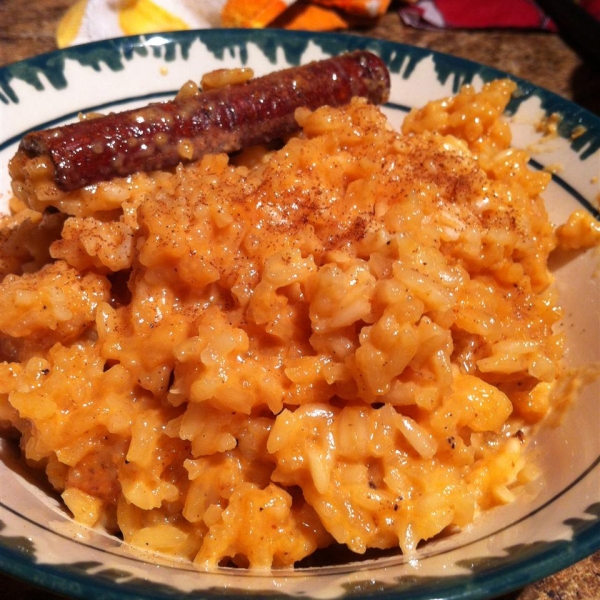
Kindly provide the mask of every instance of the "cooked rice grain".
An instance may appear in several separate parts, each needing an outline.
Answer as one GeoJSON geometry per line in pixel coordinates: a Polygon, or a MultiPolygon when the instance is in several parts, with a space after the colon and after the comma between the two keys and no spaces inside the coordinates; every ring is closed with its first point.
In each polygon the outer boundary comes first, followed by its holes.
{"type": "MultiPolygon", "coordinates": [[[[190,560],[203,569],[225,564],[263,568],[289,566],[335,541],[361,554],[369,548],[392,548],[412,554],[420,542],[467,525],[483,510],[510,501],[535,475],[521,435],[547,414],[563,351],[563,337],[552,328],[561,317],[546,260],[557,242],[540,196],[550,175],[528,169],[526,152],[510,149],[510,130],[501,116],[515,84],[499,80],[411,112],[400,134],[392,130],[378,109],[359,99],[346,108],[296,112],[303,131],[278,151],[252,147],[233,159],[217,154],[171,172],[143,173],[66,194],[55,188],[44,165],[11,164],[17,205],[32,207],[4,221],[1,264],[6,275],[0,287],[0,419],[20,430],[24,456],[45,470],[74,516],[83,522],[120,530],[127,543],[190,560]],[[39,212],[50,205],[71,216],[52,225],[39,212]],[[38,231],[39,248],[18,243],[38,231]]],[[[583,227],[593,239],[597,224],[578,216],[560,234],[563,245],[570,248],[583,227]]]]}

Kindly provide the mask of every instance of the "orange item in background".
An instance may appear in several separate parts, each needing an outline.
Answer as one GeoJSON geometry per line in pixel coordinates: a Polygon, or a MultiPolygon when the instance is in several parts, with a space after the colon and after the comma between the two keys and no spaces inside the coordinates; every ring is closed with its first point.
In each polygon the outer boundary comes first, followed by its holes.
{"type": "Polygon", "coordinates": [[[371,18],[383,15],[389,6],[391,0],[314,0],[314,2],[298,2],[294,0],[258,0],[250,4],[245,0],[227,0],[221,14],[224,27],[241,27],[258,28],[265,27],[271,24],[279,17],[278,25],[286,29],[303,29],[317,31],[323,31],[347,28],[349,24],[343,14],[371,18]]]}
{"type": "Polygon", "coordinates": [[[392,0],[314,0],[314,2],[323,6],[339,9],[350,14],[366,17],[375,17],[383,15],[387,10],[392,0]]]}
{"type": "Polygon", "coordinates": [[[223,27],[262,28],[269,24],[285,11],[287,8],[296,2],[296,0],[257,0],[251,3],[246,0],[228,0],[223,8],[221,15],[223,27]]]}
{"type": "Polygon", "coordinates": [[[313,4],[305,2],[297,2],[282,14],[277,20],[272,23],[273,26],[289,30],[331,31],[339,29],[347,29],[349,26],[349,21],[344,18],[342,14],[338,11],[313,4]]]}

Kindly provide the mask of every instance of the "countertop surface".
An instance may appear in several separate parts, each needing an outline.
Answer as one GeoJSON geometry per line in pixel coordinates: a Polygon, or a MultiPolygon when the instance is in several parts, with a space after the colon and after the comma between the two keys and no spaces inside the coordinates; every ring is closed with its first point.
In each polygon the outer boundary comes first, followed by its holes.
{"type": "MultiPolygon", "coordinates": [[[[496,30],[481,30],[427,31],[413,29],[403,25],[393,4],[392,8],[379,22],[356,32],[361,34],[429,48],[489,65],[530,81],[575,102],[600,116],[600,68],[586,63],[558,34],[534,31],[496,30]]],[[[0,0],[0,66],[56,49],[55,30],[59,19],[75,0],[35,0],[31,2],[20,0],[0,0]]],[[[495,600],[600,600],[600,551],[587,559],[555,575],[495,600]]],[[[0,588],[4,599],[37,600],[58,600],[59,597],[0,574],[0,588]]]]}

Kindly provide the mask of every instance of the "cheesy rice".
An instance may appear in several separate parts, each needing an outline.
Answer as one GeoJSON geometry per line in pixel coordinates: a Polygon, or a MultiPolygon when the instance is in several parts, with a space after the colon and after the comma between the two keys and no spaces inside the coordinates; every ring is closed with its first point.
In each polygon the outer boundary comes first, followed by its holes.
{"type": "MultiPolygon", "coordinates": [[[[135,546],[193,561],[200,569],[226,565],[260,568],[291,566],[321,548],[341,543],[358,554],[370,548],[398,548],[412,554],[420,542],[468,526],[481,511],[512,501],[518,487],[536,475],[525,455],[529,429],[550,411],[564,340],[553,328],[561,316],[546,259],[558,242],[540,197],[551,175],[528,169],[526,152],[510,148],[510,130],[501,116],[515,86],[506,80],[488,83],[480,93],[467,86],[454,98],[433,102],[407,116],[401,134],[393,130],[379,109],[357,98],[347,108],[296,111],[302,130],[280,149],[248,148],[237,156],[213,155],[169,172],[142,173],[68,193],[57,190],[45,158],[12,162],[13,215],[2,220],[0,245],[0,422],[19,431],[23,454],[30,465],[42,469],[77,521],[107,528],[135,546]]],[[[590,217],[581,216],[574,227],[587,231],[589,245],[598,243],[600,230],[590,217]]]]}

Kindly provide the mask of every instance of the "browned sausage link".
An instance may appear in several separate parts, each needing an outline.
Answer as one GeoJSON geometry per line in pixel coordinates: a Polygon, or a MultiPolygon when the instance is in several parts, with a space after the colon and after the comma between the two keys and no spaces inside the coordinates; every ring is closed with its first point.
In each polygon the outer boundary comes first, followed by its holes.
{"type": "Polygon", "coordinates": [[[135,172],[169,168],[182,161],[181,150],[182,144],[187,148],[186,159],[195,160],[208,153],[235,151],[247,146],[270,141],[297,130],[294,114],[296,107],[306,107],[313,110],[323,105],[340,106],[349,102],[353,96],[365,97],[373,103],[384,103],[389,95],[389,74],[383,61],[371,52],[357,51],[348,54],[280,71],[240,84],[212,90],[184,99],[152,104],[145,107],[47,130],[29,133],[22,140],[19,148],[30,156],[48,155],[54,165],[56,183],[62,190],[69,191],[118,176],[126,176],[135,172]]]}

